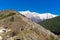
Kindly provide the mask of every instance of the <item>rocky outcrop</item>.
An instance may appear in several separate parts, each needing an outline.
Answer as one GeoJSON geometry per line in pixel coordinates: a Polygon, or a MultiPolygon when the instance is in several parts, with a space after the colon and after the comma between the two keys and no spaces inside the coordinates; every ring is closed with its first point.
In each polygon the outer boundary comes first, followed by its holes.
{"type": "MultiPolygon", "coordinates": [[[[9,29],[10,29],[12,30],[5,35],[9,35],[9,38],[13,37],[11,38],[14,40],[58,40],[58,39],[57,35],[54,34],[48,30],[44,28],[40,25],[36,24],[38,23],[32,22],[32,21],[28,19],[24,16],[23,15],[18,13],[18,12],[11,10],[6,10],[8,11],[3,11],[0,13],[5,15],[6,15],[3,19],[3,15],[1,18],[2,18],[0,21],[0,27],[3,27],[9,29]],[[13,15],[9,15],[11,13],[16,13],[13,15]],[[7,15],[7,12],[8,13],[8,17],[7,15]],[[6,14],[4,14],[5,12],[6,14]],[[6,18],[6,16],[7,16],[7,17],[6,18]],[[3,26],[3,25],[4,25],[5,26],[3,26]],[[3,12],[4,12],[4,13],[3,13],[3,12]]],[[[6,36],[6,40],[8,39],[6,36]]]]}

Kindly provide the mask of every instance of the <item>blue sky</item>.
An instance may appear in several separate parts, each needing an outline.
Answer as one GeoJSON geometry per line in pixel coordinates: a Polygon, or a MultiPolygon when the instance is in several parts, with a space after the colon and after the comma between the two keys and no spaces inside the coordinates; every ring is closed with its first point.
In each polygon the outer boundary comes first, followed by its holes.
{"type": "Polygon", "coordinates": [[[0,10],[4,10],[11,9],[19,11],[24,11],[29,10],[33,12],[34,10],[34,12],[43,13],[51,13],[55,14],[60,15],[60,0],[0,0],[0,10]]]}

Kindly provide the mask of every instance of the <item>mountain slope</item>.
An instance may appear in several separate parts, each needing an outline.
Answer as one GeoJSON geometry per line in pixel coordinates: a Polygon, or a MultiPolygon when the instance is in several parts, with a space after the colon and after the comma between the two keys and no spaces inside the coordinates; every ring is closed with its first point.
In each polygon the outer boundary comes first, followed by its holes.
{"type": "Polygon", "coordinates": [[[60,16],[50,19],[40,22],[39,24],[43,26],[47,29],[58,35],[60,35],[60,16]]]}
{"type": "Polygon", "coordinates": [[[44,20],[56,17],[57,16],[59,15],[55,15],[50,13],[44,13],[42,14],[34,12],[26,11],[19,11],[20,13],[24,15],[28,18],[37,23],[43,20],[44,20]]]}
{"type": "Polygon", "coordinates": [[[58,38],[57,35],[54,34],[48,30],[44,28],[41,25],[35,23],[35,22],[32,22],[31,20],[27,19],[25,16],[22,15],[22,14],[20,14],[17,12],[12,10],[6,10],[6,11],[2,11],[1,14],[3,14],[2,16],[0,16],[2,18],[0,19],[0,31],[4,31],[0,33],[0,35],[4,40],[58,40],[58,38]],[[12,14],[14,14],[13,16],[12,14]],[[1,29],[2,26],[2,29],[1,29]],[[4,30],[1,30],[4,29],[4,30]],[[12,14],[11,13],[12,13],[12,14]],[[11,15],[10,14],[11,14],[11,15]],[[9,31],[8,31],[9,30],[9,31]],[[2,33],[2,34],[1,34],[2,33]]]}

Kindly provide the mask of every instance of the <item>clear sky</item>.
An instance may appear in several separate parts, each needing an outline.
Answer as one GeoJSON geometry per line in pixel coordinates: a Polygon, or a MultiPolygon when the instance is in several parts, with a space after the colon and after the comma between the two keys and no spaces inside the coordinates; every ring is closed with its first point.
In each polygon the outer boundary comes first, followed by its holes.
{"type": "Polygon", "coordinates": [[[0,10],[4,10],[11,9],[15,10],[20,11],[28,10],[40,13],[51,13],[55,14],[60,15],[60,0],[0,0],[0,10]]]}

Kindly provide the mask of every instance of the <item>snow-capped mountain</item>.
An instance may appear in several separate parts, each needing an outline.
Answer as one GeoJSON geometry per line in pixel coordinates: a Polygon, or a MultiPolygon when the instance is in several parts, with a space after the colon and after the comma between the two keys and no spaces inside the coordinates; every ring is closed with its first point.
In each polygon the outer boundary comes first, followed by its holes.
{"type": "Polygon", "coordinates": [[[41,14],[36,12],[24,11],[19,11],[20,13],[24,15],[28,18],[37,23],[43,20],[50,19],[55,17],[59,15],[55,15],[50,13],[43,13],[41,14]]]}

